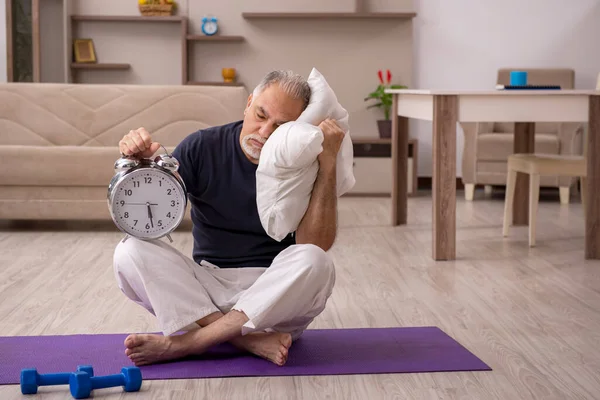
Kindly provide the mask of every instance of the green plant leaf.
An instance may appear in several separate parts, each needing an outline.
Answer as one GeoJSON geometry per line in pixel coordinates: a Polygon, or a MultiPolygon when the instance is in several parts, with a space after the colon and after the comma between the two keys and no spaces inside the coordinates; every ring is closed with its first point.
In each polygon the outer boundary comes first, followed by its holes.
{"type": "Polygon", "coordinates": [[[385,89],[407,89],[408,87],[404,85],[396,84],[391,85],[387,86],[379,84],[374,91],[370,93],[365,97],[364,101],[376,99],[380,101],[375,104],[368,105],[366,109],[376,108],[380,108],[383,110],[386,120],[390,120],[391,109],[393,101],[392,94],[385,93],[385,89]]]}

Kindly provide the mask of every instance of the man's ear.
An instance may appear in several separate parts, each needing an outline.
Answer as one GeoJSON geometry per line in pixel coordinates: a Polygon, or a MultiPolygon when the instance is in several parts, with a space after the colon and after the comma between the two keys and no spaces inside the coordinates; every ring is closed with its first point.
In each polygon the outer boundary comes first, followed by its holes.
{"type": "Polygon", "coordinates": [[[253,94],[251,93],[248,97],[246,108],[244,112],[244,115],[252,103],[253,98],[253,94]]]}

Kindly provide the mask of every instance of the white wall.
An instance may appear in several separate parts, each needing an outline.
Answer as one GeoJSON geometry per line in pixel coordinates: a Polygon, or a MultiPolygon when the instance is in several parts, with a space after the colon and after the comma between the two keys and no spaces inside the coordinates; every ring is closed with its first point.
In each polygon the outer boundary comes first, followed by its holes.
{"type": "MultiPolygon", "coordinates": [[[[466,89],[473,90],[494,88],[497,68],[508,67],[555,67],[574,68],[576,75],[576,89],[594,89],[600,68],[600,50],[597,43],[600,38],[600,2],[595,0],[418,0],[413,3],[418,16],[414,21],[414,46],[415,55],[414,78],[417,88],[454,89],[466,89]]],[[[411,122],[411,134],[419,139],[419,176],[431,176],[431,123],[420,121],[411,122]]],[[[457,175],[461,175],[462,143],[462,133],[459,129],[457,153],[457,175]]]]}
{"type": "Polygon", "coordinates": [[[0,82],[7,82],[7,55],[6,32],[6,1],[10,0],[0,0],[0,82]]]}

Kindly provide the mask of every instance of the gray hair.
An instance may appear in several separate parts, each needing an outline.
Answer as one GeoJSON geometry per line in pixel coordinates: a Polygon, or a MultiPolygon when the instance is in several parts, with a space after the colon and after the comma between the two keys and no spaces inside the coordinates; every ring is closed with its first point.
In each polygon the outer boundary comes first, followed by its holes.
{"type": "Polygon", "coordinates": [[[302,110],[306,109],[310,100],[311,90],[307,81],[301,76],[291,71],[277,70],[268,73],[256,87],[253,92],[253,96],[254,98],[264,91],[267,88],[271,85],[277,83],[285,93],[295,99],[301,99],[303,102],[302,110]]]}

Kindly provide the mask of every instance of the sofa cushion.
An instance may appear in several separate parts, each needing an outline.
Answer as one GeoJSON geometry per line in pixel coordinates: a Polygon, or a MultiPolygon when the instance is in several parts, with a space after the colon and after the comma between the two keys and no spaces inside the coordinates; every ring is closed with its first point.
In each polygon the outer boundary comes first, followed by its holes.
{"type": "MultiPolygon", "coordinates": [[[[15,146],[0,146],[0,185],[28,186],[32,185],[55,186],[102,186],[107,187],[114,174],[113,166],[116,160],[121,157],[117,146],[106,147],[90,146],[15,146]]],[[[166,147],[170,153],[174,148],[166,147]]]]}
{"type": "MultiPolygon", "coordinates": [[[[103,186],[87,187],[79,186],[4,186],[0,191],[0,219],[36,219],[41,220],[45,219],[62,220],[106,220],[111,218],[106,199],[107,193],[107,188],[103,186]]],[[[191,207],[187,207],[183,221],[191,221],[191,207]]]]}
{"type": "MultiPolygon", "coordinates": [[[[500,133],[481,133],[477,139],[477,160],[506,161],[509,155],[514,153],[514,134],[500,133]]],[[[535,133],[535,153],[558,154],[560,149],[560,144],[558,136],[554,134],[542,133],[535,133]]]]}

